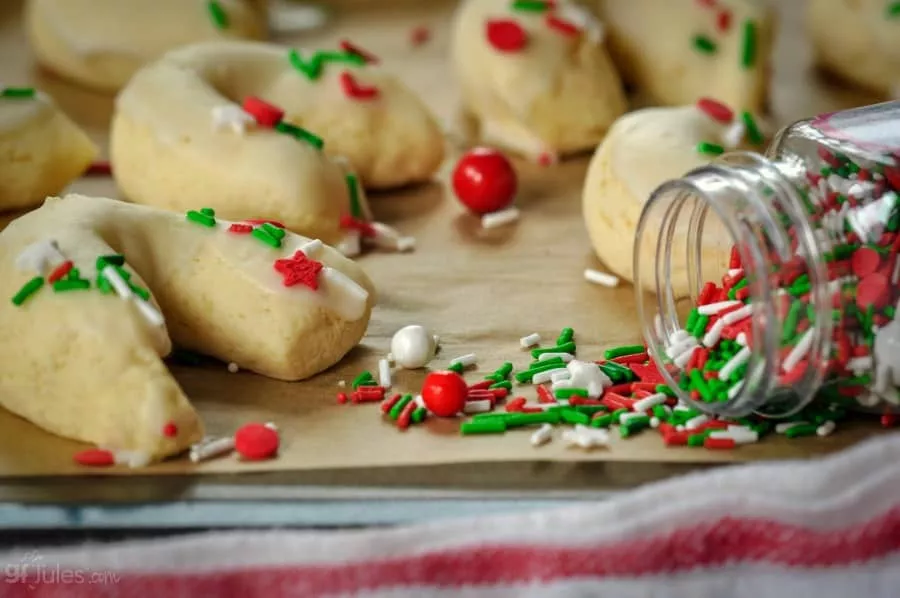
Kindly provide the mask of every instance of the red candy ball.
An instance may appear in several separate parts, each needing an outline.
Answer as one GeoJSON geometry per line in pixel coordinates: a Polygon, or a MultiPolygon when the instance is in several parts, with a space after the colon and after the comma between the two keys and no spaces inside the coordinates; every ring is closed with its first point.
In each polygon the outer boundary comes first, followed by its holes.
{"type": "Polygon", "coordinates": [[[517,176],[510,162],[501,152],[487,148],[476,148],[465,154],[456,165],[452,177],[452,183],[455,194],[468,209],[477,214],[484,214],[498,211],[510,206],[515,198],[517,187],[517,176]]]}
{"type": "Polygon", "coordinates": [[[271,458],[277,453],[279,446],[279,439],[276,431],[262,424],[256,423],[252,423],[242,426],[234,435],[235,449],[244,460],[261,460],[271,458]]]}
{"type": "Polygon", "coordinates": [[[440,417],[453,417],[463,410],[468,393],[467,384],[461,376],[451,371],[431,372],[425,379],[422,390],[422,398],[429,411],[440,417]]]}

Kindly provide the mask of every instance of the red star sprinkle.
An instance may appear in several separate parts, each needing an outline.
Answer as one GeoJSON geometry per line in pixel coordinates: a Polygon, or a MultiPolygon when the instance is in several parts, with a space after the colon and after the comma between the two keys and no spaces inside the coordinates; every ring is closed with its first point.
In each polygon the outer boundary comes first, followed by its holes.
{"type": "Polygon", "coordinates": [[[318,290],[318,276],[323,268],[323,264],[317,261],[309,259],[302,251],[297,251],[292,258],[281,259],[275,260],[274,267],[276,271],[283,275],[283,282],[284,286],[289,287],[299,284],[303,284],[313,290],[318,290]]]}

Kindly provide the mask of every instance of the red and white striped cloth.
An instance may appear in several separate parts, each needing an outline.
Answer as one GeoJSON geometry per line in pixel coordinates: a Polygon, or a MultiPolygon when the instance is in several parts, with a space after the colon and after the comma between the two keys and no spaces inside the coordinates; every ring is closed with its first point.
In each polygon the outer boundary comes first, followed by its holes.
{"type": "MultiPolygon", "coordinates": [[[[649,485],[604,502],[529,514],[454,521],[392,529],[313,533],[286,531],[213,533],[171,539],[41,550],[42,562],[82,575],[66,583],[61,572],[44,580],[12,578],[7,566],[0,596],[130,597],[199,598],[226,596],[253,598],[351,596],[390,598],[457,597],[587,597],[758,598],[762,597],[873,598],[900,596],[900,435],[895,434],[862,444],[841,454],[818,461],[755,464],[721,469],[649,485]],[[93,583],[89,572],[112,572],[100,583],[93,583]]],[[[21,563],[22,552],[0,553],[0,563],[21,563]]]]}

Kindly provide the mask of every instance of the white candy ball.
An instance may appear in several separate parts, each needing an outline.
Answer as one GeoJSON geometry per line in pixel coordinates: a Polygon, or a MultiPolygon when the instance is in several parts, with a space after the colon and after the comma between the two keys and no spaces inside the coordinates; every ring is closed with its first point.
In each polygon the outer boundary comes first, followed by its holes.
{"type": "Polygon", "coordinates": [[[436,338],[424,327],[417,325],[410,325],[401,329],[394,334],[391,343],[391,353],[396,364],[405,369],[416,369],[424,367],[433,359],[436,351],[436,338]]]}

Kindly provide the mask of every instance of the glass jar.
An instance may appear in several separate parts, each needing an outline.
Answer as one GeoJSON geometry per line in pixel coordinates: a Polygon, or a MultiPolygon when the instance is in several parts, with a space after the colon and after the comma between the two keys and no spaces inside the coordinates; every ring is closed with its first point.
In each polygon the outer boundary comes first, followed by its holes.
{"type": "Polygon", "coordinates": [[[735,151],[658,188],[645,205],[636,234],[634,260],[637,299],[649,351],[670,387],[684,403],[725,417],[740,417],[752,412],[771,417],[791,416],[815,399],[881,410],[897,405],[900,382],[900,319],[894,321],[896,300],[900,297],[900,233],[900,167],[900,102],[891,102],[802,120],[780,131],[765,156],[735,151]],[[690,289],[681,296],[675,288],[690,289]]]}

